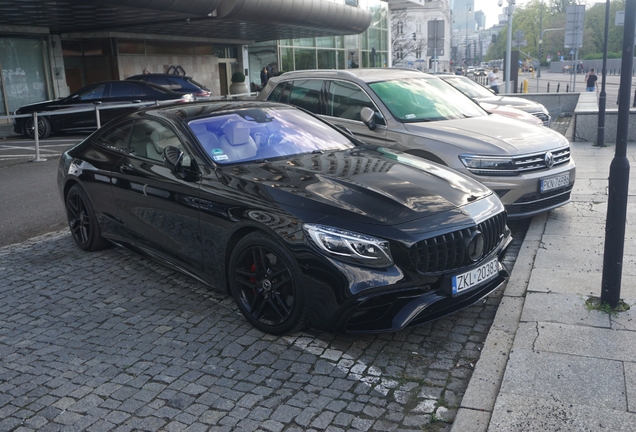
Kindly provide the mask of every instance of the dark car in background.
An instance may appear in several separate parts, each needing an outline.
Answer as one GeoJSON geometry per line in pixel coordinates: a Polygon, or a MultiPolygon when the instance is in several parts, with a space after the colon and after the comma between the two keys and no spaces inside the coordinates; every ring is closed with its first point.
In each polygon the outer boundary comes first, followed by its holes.
{"type": "MultiPolygon", "coordinates": [[[[94,131],[97,127],[95,107],[99,105],[100,120],[102,126],[123,113],[138,109],[142,103],[147,102],[169,103],[180,102],[188,102],[193,100],[192,95],[177,93],[163,87],[150,83],[138,81],[109,81],[91,84],[66,97],[51,101],[46,101],[23,106],[17,109],[13,114],[25,114],[57,111],[57,115],[38,115],[38,132],[39,138],[45,138],[53,133],[94,131]],[[131,105],[109,109],[108,106],[131,105]],[[85,109],[79,112],[71,110],[85,109]]],[[[14,119],[14,131],[34,139],[34,122],[32,117],[14,119]]]]}
{"type": "Polygon", "coordinates": [[[303,329],[307,325],[316,328],[357,333],[394,331],[436,319],[472,304],[502,285],[509,275],[499,258],[511,240],[504,207],[496,194],[478,182],[445,167],[392,149],[367,145],[322,120],[292,106],[265,102],[228,101],[195,103],[145,109],[122,117],[93,134],[61,156],[58,172],[59,191],[66,208],[71,234],[79,247],[90,252],[104,247],[111,242],[134,249],[232,295],[245,318],[261,331],[277,334],[303,329]]]}
{"type": "Polygon", "coordinates": [[[464,94],[480,103],[486,103],[494,105],[501,105],[521,110],[538,118],[546,126],[550,126],[551,118],[547,109],[542,104],[522,98],[497,95],[489,89],[474,81],[468,78],[449,74],[445,75],[436,75],[451,85],[464,94]]]}
{"type": "Polygon", "coordinates": [[[528,217],[569,203],[575,179],[575,165],[570,155],[570,143],[563,135],[546,127],[538,126],[497,115],[489,115],[480,105],[436,76],[409,69],[385,68],[361,68],[348,70],[304,70],[285,73],[272,78],[256,99],[288,103],[305,109],[336,125],[351,131],[358,139],[409,153],[448,166],[485,184],[497,193],[508,210],[508,218],[528,217]]]}
{"type": "Polygon", "coordinates": [[[193,77],[171,74],[140,74],[125,78],[128,80],[138,80],[152,83],[182,94],[192,94],[195,100],[205,100],[210,98],[211,94],[209,89],[192,78],[193,77]]]}

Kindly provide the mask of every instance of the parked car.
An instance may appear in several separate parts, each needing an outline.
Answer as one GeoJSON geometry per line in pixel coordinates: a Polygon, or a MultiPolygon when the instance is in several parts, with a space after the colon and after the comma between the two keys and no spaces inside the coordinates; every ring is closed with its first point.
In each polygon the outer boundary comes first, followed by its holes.
{"type": "MultiPolygon", "coordinates": [[[[38,116],[38,138],[47,138],[51,133],[70,132],[82,132],[95,130],[97,126],[95,107],[99,104],[100,124],[104,125],[121,114],[138,109],[143,102],[173,103],[178,102],[188,102],[193,100],[192,95],[188,94],[180,94],[153,84],[139,81],[108,81],[88,85],[67,97],[56,100],[41,102],[23,106],[17,109],[14,114],[25,114],[57,111],[66,113],[46,116],[38,116]],[[108,106],[132,104],[128,106],[109,109],[108,106]],[[77,109],[87,109],[81,112],[65,112],[77,109]]],[[[14,131],[34,139],[34,122],[32,117],[13,119],[14,131]]]]}
{"type": "Polygon", "coordinates": [[[551,118],[547,109],[542,104],[522,98],[506,96],[496,95],[493,91],[470,79],[465,77],[459,77],[451,75],[438,76],[469,97],[481,103],[483,102],[495,105],[501,105],[510,107],[524,111],[540,119],[545,126],[550,126],[551,118]]]}
{"type": "Polygon", "coordinates": [[[195,100],[208,100],[212,94],[209,89],[195,80],[191,77],[171,74],[140,74],[125,78],[128,80],[138,80],[152,83],[182,94],[192,94],[195,100]]]}
{"type": "Polygon", "coordinates": [[[504,105],[499,105],[493,104],[486,102],[477,102],[486,111],[491,114],[496,114],[522,121],[523,121],[536,126],[543,126],[543,122],[538,118],[524,111],[504,105]]]}
{"type": "Polygon", "coordinates": [[[284,102],[301,107],[349,130],[361,140],[407,152],[453,168],[480,181],[495,191],[506,206],[509,218],[527,217],[568,203],[575,178],[575,165],[570,156],[569,142],[564,136],[545,127],[540,127],[500,116],[491,116],[472,100],[437,77],[416,71],[400,69],[379,68],[375,69],[327,70],[314,70],[289,72],[272,79],[256,99],[284,102]]]}
{"type": "Polygon", "coordinates": [[[196,102],[197,103],[145,109],[122,117],[62,154],[59,164],[58,187],[66,208],[71,234],[79,247],[89,252],[114,242],[145,254],[232,295],[245,318],[261,331],[279,334],[311,327],[348,332],[375,332],[394,331],[436,319],[474,303],[502,285],[508,275],[499,258],[511,240],[503,204],[492,191],[468,177],[440,165],[384,147],[369,146],[316,117],[288,105],[250,101],[196,102]]]}

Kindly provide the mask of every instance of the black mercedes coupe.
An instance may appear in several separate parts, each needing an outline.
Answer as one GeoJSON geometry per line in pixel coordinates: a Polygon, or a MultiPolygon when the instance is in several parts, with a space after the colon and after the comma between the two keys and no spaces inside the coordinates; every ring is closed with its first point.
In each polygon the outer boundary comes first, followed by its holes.
{"type": "Polygon", "coordinates": [[[79,247],[89,252],[114,244],[128,247],[232,295],[245,318],[261,331],[278,335],[307,327],[355,333],[395,331],[442,317],[472,304],[503,285],[509,274],[499,259],[511,240],[503,205],[492,191],[470,178],[442,166],[387,148],[366,145],[347,133],[300,109],[275,103],[248,101],[218,101],[155,107],[130,113],[113,121],[61,155],[57,183],[66,208],[71,234],[79,247]]]}

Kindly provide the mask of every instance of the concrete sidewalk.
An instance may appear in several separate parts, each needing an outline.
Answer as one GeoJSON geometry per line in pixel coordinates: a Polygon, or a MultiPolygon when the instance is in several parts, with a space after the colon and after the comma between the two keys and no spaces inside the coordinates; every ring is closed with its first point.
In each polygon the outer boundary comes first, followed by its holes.
{"type": "MultiPolygon", "coordinates": [[[[613,314],[587,309],[585,302],[589,296],[600,296],[603,261],[609,168],[615,152],[615,145],[599,149],[588,142],[573,142],[572,153],[577,166],[577,176],[571,204],[534,218],[528,231],[494,322],[452,428],[454,432],[479,431],[636,431],[636,244],[636,222],[628,218],[636,209],[634,193],[630,191],[624,251],[621,298],[633,307],[629,311],[613,314]]],[[[629,163],[634,166],[636,144],[628,144],[629,163]]],[[[636,181],[636,169],[631,169],[630,186],[636,181]]]]}

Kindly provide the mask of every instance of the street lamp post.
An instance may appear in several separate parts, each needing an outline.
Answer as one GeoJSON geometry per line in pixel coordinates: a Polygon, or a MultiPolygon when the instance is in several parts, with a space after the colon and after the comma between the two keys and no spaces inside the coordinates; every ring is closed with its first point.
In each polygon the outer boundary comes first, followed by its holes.
{"type": "Polygon", "coordinates": [[[464,74],[467,75],[468,62],[469,58],[469,54],[468,35],[469,15],[469,14],[472,10],[473,9],[469,6],[467,10],[466,19],[466,58],[464,74]]]}
{"type": "Polygon", "coordinates": [[[433,48],[434,73],[437,73],[437,18],[435,18],[434,21],[434,50],[433,48]]]}
{"type": "MultiPolygon", "coordinates": [[[[507,37],[506,53],[505,72],[505,93],[509,93],[510,85],[511,56],[512,36],[512,17],[514,10],[515,0],[508,0],[508,5],[506,13],[508,18],[507,21],[508,26],[507,37]]],[[[503,0],[499,0],[498,5],[501,7],[503,4],[503,0]]]]}

